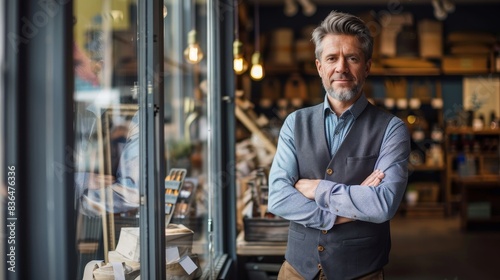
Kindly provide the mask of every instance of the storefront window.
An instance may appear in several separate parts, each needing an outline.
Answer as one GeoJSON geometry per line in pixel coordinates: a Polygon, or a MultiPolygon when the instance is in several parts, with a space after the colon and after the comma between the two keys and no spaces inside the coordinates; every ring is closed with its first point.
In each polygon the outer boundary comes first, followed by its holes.
{"type": "MultiPolygon", "coordinates": [[[[208,34],[212,14],[220,12],[215,0],[211,2],[190,0],[183,1],[175,0],[165,0],[164,42],[165,128],[165,134],[167,161],[167,173],[181,169],[185,174],[183,185],[170,219],[166,221],[169,227],[182,226],[193,232],[193,242],[191,250],[187,255],[197,263],[203,272],[212,275],[221,257],[221,243],[220,220],[221,204],[219,200],[220,186],[220,174],[216,172],[219,162],[214,148],[216,140],[213,129],[218,113],[211,105],[215,92],[210,89],[216,75],[213,71],[211,78],[208,70],[215,59],[210,39],[214,39],[214,34],[208,34]]],[[[167,247],[171,245],[167,237],[167,247]]],[[[215,126],[214,131],[221,128],[215,126]]],[[[169,270],[167,265],[167,275],[169,270]]]]}
{"type": "Polygon", "coordinates": [[[97,277],[119,269],[111,263],[126,263],[121,267],[128,278],[139,274],[139,240],[138,236],[140,195],[139,186],[140,167],[138,94],[137,23],[137,3],[133,0],[126,1],[76,0],[74,4],[74,42],[73,47],[75,88],[74,93],[75,165],[75,188],[77,219],[77,229],[78,277],[84,277],[92,273],[97,277]],[[129,239],[124,242],[125,234],[129,239]],[[100,267],[94,271],[94,265],[100,267]]]}
{"type": "MultiPolygon", "coordinates": [[[[216,172],[220,160],[216,152],[214,135],[210,128],[214,126],[215,107],[210,105],[217,93],[211,91],[208,70],[213,55],[214,45],[209,46],[208,22],[217,9],[213,2],[169,0],[163,1],[163,50],[163,61],[155,61],[153,66],[146,65],[148,77],[144,78],[140,59],[144,54],[140,40],[148,39],[141,32],[141,2],[132,0],[125,1],[77,0],[74,4],[74,44],[75,84],[74,100],[75,156],[77,168],[75,175],[77,223],[78,278],[91,273],[98,276],[118,269],[113,263],[120,263],[127,278],[144,273],[140,265],[140,228],[146,224],[140,208],[148,198],[142,196],[140,184],[146,184],[145,188],[151,188],[150,182],[140,182],[144,171],[140,161],[145,156],[147,162],[165,161],[161,188],[165,187],[165,248],[166,274],[177,279],[212,278],[219,264],[224,261],[221,245],[220,202],[220,176],[216,172]],[[164,87],[157,91],[162,94],[161,123],[154,132],[140,126],[138,118],[143,109],[140,81],[151,79],[155,88],[159,83],[164,87]],[[144,153],[139,130],[146,135],[147,142],[157,133],[164,133],[164,155],[144,153]],[[163,63],[163,71],[157,71],[156,63],[163,63]]],[[[150,242],[148,250],[163,250],[152,247],[150,242]]]]}

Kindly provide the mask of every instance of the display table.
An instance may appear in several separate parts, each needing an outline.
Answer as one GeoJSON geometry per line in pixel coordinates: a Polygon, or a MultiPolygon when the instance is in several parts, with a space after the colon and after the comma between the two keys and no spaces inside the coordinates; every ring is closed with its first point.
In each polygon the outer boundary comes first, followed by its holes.
{"type": "Polygon", "coordinates": [[[237,236],[237,246],[236,250],[238,257],[239,271],[246,271],[246,273],[243,280],[265,280],[276,279],[280,268],[283,262],[287,244],[286,242],[266,241],[246,241],[244,237],[244,230],[237,236]]]}

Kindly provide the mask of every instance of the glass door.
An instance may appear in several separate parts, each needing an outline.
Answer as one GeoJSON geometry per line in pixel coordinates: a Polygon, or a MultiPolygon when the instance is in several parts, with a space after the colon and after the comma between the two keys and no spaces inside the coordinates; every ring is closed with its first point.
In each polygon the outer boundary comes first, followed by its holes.
{"type": "Polygon", "coordinates": [[[231,17],[218,1],[180,0],[75,0],[74,5],[74,43],[75,83],[74,102],[75,138],[77,217],[78,277],[122,271],[129,277],[139,276],[144,279],[164,279],[168,276],[178,279],[215,279],[228,259],[222,246],[224,234],[222,215],[227,203],[222,197],[223,180],[230,175],[221,168],[221,138],[223,134],[221,124],[220,55],[218,27],[223,16],[231,17]]]}
{"type": "Polygon", "coordinates": [[[125,275],[128,280],[140,275],[146,279],[156,279],[156,270],[151,268],[162,256],[151,260],[148,249],[157,231],[155,221],[150,214],[159,207],[154,207],[159,192],[157,176],[158,164],[155,156],[147,157],[155,154],[154,99],[158,87],[152,80],[153,75],[147,75],[153,46],[148,45],[147,39],[154,31],[144,15],[155,1],[117,0],[75,0],[74,5],[74,35],[73,50],[75,87],[74,91],[75,169],[76,210],[77,220],[76,238],[78,259],[77,279],[99,278],[111,273],[125,275]]]}
{"type": "MultiPolygon", "coordinates": [[[[218,32],[216,27],[211,24],[221,24],[221,7],[219,1],[179,0],[165,0],[164,16],[164,103],[165,117],[164,122],[167,175],[177,171],[183,172],[183,182],[176,202],[172,208],[166,207],[166,218],[167,232],[179,227],[190,231],[188,251],[181,252],[186,246],[178,246],[167,234],[166,248],[178,247],[171,256],[167,253],[167,273],[176,266],[176,258],[192,260],[198,269],[194,273],[204,279],[215,279],[226,256],[222,248],[222,202],[221,198],[222,186],[221,181],[225,173],[221,172],[220,134],[221,130],[220,119],[221,113],[218,106],[221,96],[217,81],[220,77],[220,70],[215,66],[221,58],[218,52],[218,32]]],[[[171,184],[172,178],[167,176],[166,185],[171,184]]],[[[225,13],[226,17],[231,13],[225,13]]]]}

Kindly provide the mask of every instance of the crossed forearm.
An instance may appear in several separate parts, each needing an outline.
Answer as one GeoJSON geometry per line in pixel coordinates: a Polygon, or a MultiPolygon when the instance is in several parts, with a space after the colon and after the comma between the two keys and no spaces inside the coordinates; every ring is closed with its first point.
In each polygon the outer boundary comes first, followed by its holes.
{"type": "MultiPolygon", "coordinates": [[[[316,189],[321,180],[317,179],[299,179],[295,184],[295,188],[306,197],[312,200],[315,200],[315,195],[316,189]]],[[[385,176],[383,172],[379,170],[375,170],[359,185],[364,186],[369,186],[374,187],[378,186],[384,177],[385,176]]],[[[345,223],[353,220],[345,217],[337,216],[335,224],[345,223]]]]}

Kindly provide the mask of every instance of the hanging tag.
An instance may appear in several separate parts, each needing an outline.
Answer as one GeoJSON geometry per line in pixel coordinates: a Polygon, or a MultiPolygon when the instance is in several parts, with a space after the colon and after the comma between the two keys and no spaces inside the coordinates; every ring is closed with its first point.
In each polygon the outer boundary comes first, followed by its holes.
{"type": "Polygon", "coordinates": [[[185,257],[181,259],[179,263],[183,268],[186,272],[186,273],[190,275],[191,274],[198,268],[196,264],[194,262],[189,256],[185,256],[185,257]]]}
{"type": "Polygon", "coordinates": [[[178,247],[169,247],[167,248],[166,249],[166,258],[167,264],[169,264],[175,261],[179,260],[180,257],[178,247]]]}

